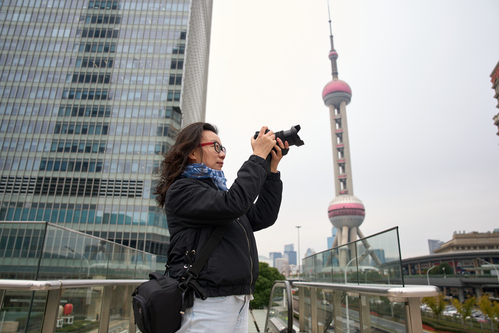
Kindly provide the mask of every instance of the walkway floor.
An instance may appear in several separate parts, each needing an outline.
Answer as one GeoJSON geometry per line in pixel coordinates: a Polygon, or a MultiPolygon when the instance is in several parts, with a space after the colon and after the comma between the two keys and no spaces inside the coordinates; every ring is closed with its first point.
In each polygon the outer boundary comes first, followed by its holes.
{"type": "Polygon", "coordinates": [[[248,333],[251,333],[264,332],[266,316],[267,314],[267,310],[259,309],[254,309],[253,312],[256,322],[258,326],[259,330],[257,330],[257,329],[252,316],[251,317],[251,312],[249,313],[248,324],[248,333]]]}

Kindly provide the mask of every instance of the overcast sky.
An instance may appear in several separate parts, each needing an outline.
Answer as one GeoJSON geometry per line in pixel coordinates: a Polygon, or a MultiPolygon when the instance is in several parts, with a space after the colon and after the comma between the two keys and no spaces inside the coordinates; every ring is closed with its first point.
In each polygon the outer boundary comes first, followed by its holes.
{"type": "MultiPolygon", "coordinates": [[[[352,101],[347,107],[351,151],[354,193],[366,206],[366,218],[360,229],[367,236],[398,225],[403,258],[429,254],[427,239],[450,240],[454,231],[491,231],[499,226],[499,138],[492,119],[498,112],[490,75],[499,60],[499,1],[429,0],[407,1],[385,0],[371,1],[331,0],[330,5],[335,48],[339,54],[338,65],[339,77],[352,87],[352,101]]],[[[300,256],[310,247],[317,252],[326,250],[332,226],[328,219],[327,208],[334,195],[331,134],[328,109],[322,101],[322,89],[331,79],[328,6],[326,0],[299,1],[295,0],[214,0],[206,122],[218,125],[222,142],[228,149],[224,170],[229,184],[235,179],[237,170],[251,153],[250,137],[265,124],[275,131],[301,124],[300,136],[305,142],[304,146],[292,148],[280,165],[284,187],[283,201],[279,218],[274,226],[256,233],[260,254],[268,256],[269,252],[283,252],[285,244],[294,243],[298,251],[298,233],[295,226],[300,226],[300,256]]]]}

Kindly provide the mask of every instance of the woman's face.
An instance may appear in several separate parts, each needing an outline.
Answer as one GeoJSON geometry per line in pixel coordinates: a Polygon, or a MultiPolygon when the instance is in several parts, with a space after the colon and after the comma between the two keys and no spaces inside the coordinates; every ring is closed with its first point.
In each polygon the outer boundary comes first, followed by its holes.
{"type": "Polygon", "coordinates": [[[224,151],[220,149],[220,152],[216,152],[214,145],[209,143],[217,142],[220,148],[221,147],[221,141],[217,134],[211,131],[204,130],[203,133],[200,144],[203,146],[197,148],[193,150],[189,156],[190,160],[190,163],[204,163],[208,167],[212,169],[218,170],[222,169],[224,160],[226,156],[224,151]]]}

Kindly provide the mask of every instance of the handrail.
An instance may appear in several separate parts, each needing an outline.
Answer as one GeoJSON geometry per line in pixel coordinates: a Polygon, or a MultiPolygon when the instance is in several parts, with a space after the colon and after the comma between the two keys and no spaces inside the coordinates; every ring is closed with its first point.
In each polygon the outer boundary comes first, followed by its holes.
{"type": "Polygon", "coordinates": [[[26,280],[12,280],[0,279],[0,290],[4,289],[7,290],[52,290],[70,288],[80,288],[100,286],[138,285],[148,280],[134,280],[130,279],[126,280],[122,279],[110,279],[106,280],[102,279],[74,280],[54,280],[48,281],[26,280]]]}
{"type": "MultiPolygon", "coordinates": [[[[101,320],[98,320],[98,332],[102,333],[106,333],[110,332],[110,327],[111,303],[113,299],[113,294],[116,287],[124,287],[127,292],[125,296],[129,299],[131,296],[131,291],[126,288],[133,288],[148,280],[136,279],[91,279],[69,280],[14,280],[0,279],[0,310],[5,311],[1,308],[4,306],[4,299],[6,296],[6,291],[31,291],[32,295],[37,291],[47,292],[46,301],[40,328],[41,332],[54,332],[65,323],[71,325],[74,317],[72,316],[61,317],[61,298],[64,292],[69,289],[88,288],[87,296],[82,296],[89,301],[92,296],[91,290],[100,286],[102,290],[99,294],[99,309],[96,315],[101,320]]],[[[128,333],[136,333],[132,315],[121,319],[119,326],[126,325],[128,333]]],[[[29,313],[25,325],[29,323],[33,300],[33,295],[30,299],[29,313]]]]}
{"type": "Polygon", "coordinates": [[[297,281],[292,284],[299,289],[300,332],[305,331],[313,333],[318,333],[320,328],[328,327],[333,319],[336,323],[346,323],[346,332],[350,332],[350,322],[349,315],[351,310],[348,303],[348,296],[357,299],[357,309],[358,317],[354,320],[358,323],[357,332],[371,332],[371,314],[369,297],[374,296],[386,297],[391,302],[398,302],[403,304],[405,315],[405,323],[400,325],[400,332],[404,324],[406,333],[423,333],[420,307],[422,297],[433,297],[439,295],[439,290],[437,286],[415,285],[392,285],[341,283],[328,283],[297,281]],[[332,294],[328,297],[329,305],[322,307],[318,306],[318,298],[317,291],[326,291],[332,294]],[[305,296],[305,289],[310,289],[309,296],[305,296]],[[303,316],[306,312],[309,307],[309,315],[303,316]],[[319,321],[326,317],[332,320],[319,321]]]}
{"type": "Polygon", "coordinates": [[[274,295],[275,290],[277,285],[283,286],[281,285],[284,284],[286,294],[287,322],[287,327],[283,327],[279,328],[278,333],[294,333],[293,326],[293,311],[292,298],[291,285],[288,281],[284,280],[279,280],[274,282],[270,296],[269,303],[265,324],[264,332],[268,332],[269,322],[272,321],[272,323],[275,327],[275,321],[273,321],[274,318],[269,318],[273,303],[274,295]]]}
{"type": "Polygon", "coordinates": [[[324,289],[329,290],[338,290],[353,293],[388,297],[395,298],[409,298],[432,297],[439,295],[439,288],[435,286],[411,285],[402,286],[392,285],[372,285],[344,284],[326,283],[304,282],[294,282],[293,285],[297,287],[307,287],[324,289]]]}

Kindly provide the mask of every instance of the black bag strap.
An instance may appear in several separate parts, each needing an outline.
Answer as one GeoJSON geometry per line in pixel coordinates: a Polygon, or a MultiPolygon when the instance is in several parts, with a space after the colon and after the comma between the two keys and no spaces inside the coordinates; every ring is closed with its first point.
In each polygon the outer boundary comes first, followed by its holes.
{"type": "Polygon", "coordinates": [[[223,237],[226,230],[227,226],[218,226],[214,231],[210,237],[207,242],[203,247],[201,251],[196,257],[196,259],[193,264],[188,271],[191,275],[192,274],[196,279],[205,264],[223,237]]]}
{"type": "Polygon", "coordinates": [[[184,312],[187,307],[192,307],[194,296],[193,290],[204,300],[207,296],[204,290],[199,285],[196,280],[200,272],[222,238],[228,226],[219,226],[214,231],[202,249],[191,267],[187,271],[188,276],[187,280],[180,282],[179,289],[183,292],[187,292],[183,304],[181,312],[184,312]],[[191,288],[190,292],[188,289],[189,285],[191,288]]]}

